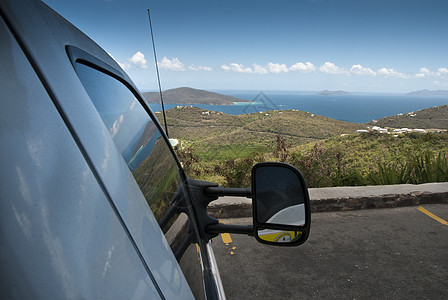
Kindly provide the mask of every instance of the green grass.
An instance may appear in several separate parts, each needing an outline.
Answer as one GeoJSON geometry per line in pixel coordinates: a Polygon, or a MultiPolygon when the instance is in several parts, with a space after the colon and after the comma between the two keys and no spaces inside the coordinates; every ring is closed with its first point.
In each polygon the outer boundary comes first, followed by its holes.
{"type": "Polygon", "coordinates": [[[267,153],[271,150],[266,145],[260,144],[230,144],[228,145],[217,145],[206,147],[197,148],[195,152],[200,161],[208,162],[219,161],[223,161],[227,160],[236,159],[249,156],[253,153],[267,153]]]}

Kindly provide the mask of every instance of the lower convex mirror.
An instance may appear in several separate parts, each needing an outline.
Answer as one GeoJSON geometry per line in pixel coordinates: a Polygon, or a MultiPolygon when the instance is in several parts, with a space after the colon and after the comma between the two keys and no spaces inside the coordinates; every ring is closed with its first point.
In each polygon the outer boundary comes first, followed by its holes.
{"type": "Polygon", "coordinates": [[[308,238],[310,227],[310,207],[308,191],[303,176],[297,168],[288,164],[272,162],[258,163],[252,168],[252,192],[254,227],[255,235],[258,241],[270,244],[290,246],[296,246],[305,242],[308,238]]]}
{"type": "Polygon", "coordinates": [[[288,231],[280,230],[262,229],[258,229],[257,232],[257,237],[263,241],[267,242],[278,243],[293,243],[298,240],[302,237],[302,232],[300,231],[288,231]]]}

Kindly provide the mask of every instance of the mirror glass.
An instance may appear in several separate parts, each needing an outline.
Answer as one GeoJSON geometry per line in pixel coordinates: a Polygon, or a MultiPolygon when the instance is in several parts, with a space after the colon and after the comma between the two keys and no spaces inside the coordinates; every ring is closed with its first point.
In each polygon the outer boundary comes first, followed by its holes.
{"type": "MultiPolygon", "coordinates": [[[[298,174],[288,167],[277,165],[267,165],[258,167],[255,171],[254,176],[256,209],[256,216],[258,223],[286,225],[300,226],[305,225],[306,216],[305,209],[305,194],[302,183],[298,174]]],[[[290,233],[290,231],[277,231],[277,233],[290,233]]],[[[290,238],[294,239],[296,236],[292,234],[290,238]]],[[[270,234],[275,232],[271,230],[270,234]]],[[[265,229],[259,231],[267,230],[265,229]]]]}
{"type": "Polygon", "coordinates": [[[302,235],[302,231],[285,231],[281,230],[263,229],[258,229],[257,232],[258,237],[263,240],[268,242],[277,243],[292,243],[298,241],[302,235]]]}

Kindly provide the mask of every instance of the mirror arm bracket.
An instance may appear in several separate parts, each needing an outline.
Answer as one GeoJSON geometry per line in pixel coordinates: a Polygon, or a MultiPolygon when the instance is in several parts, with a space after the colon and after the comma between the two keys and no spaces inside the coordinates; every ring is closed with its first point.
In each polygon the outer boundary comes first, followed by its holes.
{"type": "Polygon", "coordinates": [[[218,187],[216,183],[194,180],[187,177],[187,181],[191,197],[194,204],[193,206],[198,224],[200,234],[203,239],[207,241],[217,236],[221,233],[230,233],[254,235],[254,230],[252,225],[245,226],[233,225],[226,225],[221,223],[216,219],[207,214],[207,207],[209,203],[217,199],[218,195],[241,196],[246,196],[251,195],[251,188],[226,188],[218,187]]]}
{"type": "Polygon", "coordinates": [[[253,227],[252,225],[230,225],[219,223],[215,224],[211,224],[207,226],[205,231],[209,234],[231,233],[234,234],[246,234],[250,236],[254,236],[254,232],[253,227]]]}
{"type": "Polygon", "coordinates": [[[228,188],[222,187],[216,186],[218,187],[208,187],[204,189],[204,194],[208,197],[215,197],[230,196],[243,197],[252,198],[252,190],[249,186],[249,188],[228,188]]]}

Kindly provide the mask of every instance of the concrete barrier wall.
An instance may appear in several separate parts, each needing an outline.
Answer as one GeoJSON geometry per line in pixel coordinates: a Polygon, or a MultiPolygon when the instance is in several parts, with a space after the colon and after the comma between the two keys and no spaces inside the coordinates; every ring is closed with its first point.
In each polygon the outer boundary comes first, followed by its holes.
{"type": "MultiPolygon", "coordinates": [[[[315,188],[309,189],[311,212],[345,211],[350,210],[381,208],[390,208],[417,205],[439,203],[448,203],[448,183],[427,183],[429,184],[414,185],[406,184],[400,185],[378,186],[346,187],[322,188],[315,188]]],[[[252,208],[251,199],[235,197],[223,197],[211,203],[208,210],[211,215],[217,218],[227,218],[252,217],[252,208]]]]}

